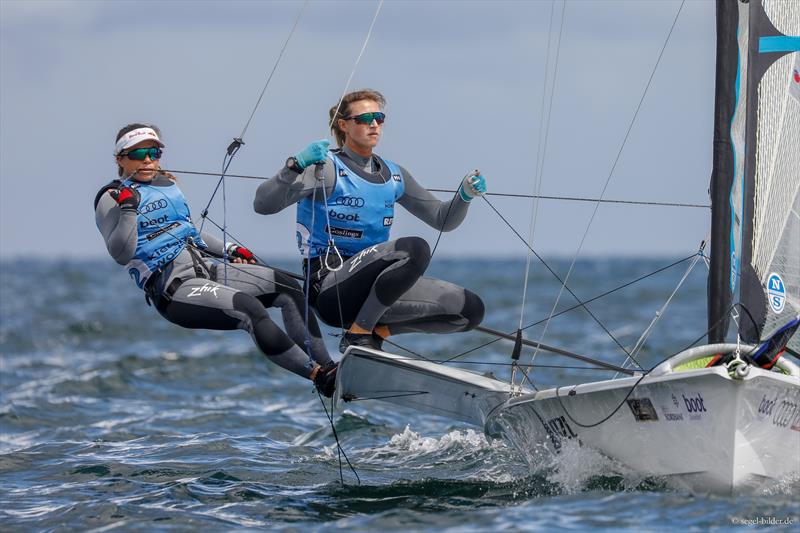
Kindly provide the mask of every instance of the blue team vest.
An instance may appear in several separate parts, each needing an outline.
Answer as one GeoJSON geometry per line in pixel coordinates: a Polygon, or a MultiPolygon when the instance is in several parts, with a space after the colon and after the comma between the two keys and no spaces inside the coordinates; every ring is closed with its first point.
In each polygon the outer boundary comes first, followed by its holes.
{"type": "Polygon", "coordinates": [[[193,238],[194,244],[202,248],[207,247],[191,220],[189,208],[181,191],[174,183],[168,186],[154,186],[126,179],[122,185],[136,189],[142,197],[138,207],[137,224],[138,237],[136,251],[133,258],[126,265],[128,272],[139,288],[144,288],[148,278],[172,261],[185,247],[188,238],[193,238]]]}
{"type": "Polygon", "coordinates": [[[384,183],[373,183],[363,179],[347,167],[335,153],[329,153],[335,167],[336,184],[327,202],[313,201],[311,197],[304,197],[297,205],[297,241],[302,256],[318,257],[325,255],[330,235],[342,256],[347,257],[355,255],[367,247],[388,241],[394,216],[394,204],[404,193],[404,183],[399,166],[388,160],[383,159],[392,177],[384,183]]]}

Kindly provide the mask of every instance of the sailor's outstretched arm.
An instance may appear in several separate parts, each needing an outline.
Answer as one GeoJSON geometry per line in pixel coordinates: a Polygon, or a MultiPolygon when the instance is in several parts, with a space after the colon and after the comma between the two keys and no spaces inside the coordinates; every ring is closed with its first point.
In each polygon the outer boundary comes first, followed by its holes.
{"type": "Polygon", "coordinates": [[[419,184],[405,168],[401,167],[403,173],[405,188],[404,194],[398,201],[402,206],[418,218],[436,229],[443,231],[451,231],[459,226],[465,218],[468,210],[469,202],[464,200],[459,193],[448,201],[441,201],[419,184]]]}

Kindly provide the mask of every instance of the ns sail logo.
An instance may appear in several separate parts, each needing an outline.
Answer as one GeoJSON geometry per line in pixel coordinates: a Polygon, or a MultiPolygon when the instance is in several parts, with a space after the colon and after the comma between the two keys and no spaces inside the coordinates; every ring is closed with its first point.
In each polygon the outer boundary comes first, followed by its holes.
{"type": "Polygon", "coordinates": [[[775,273],[771,273],[767,281],[766,285],[768,302],[772,310],[777,314],[781,313],[784,308],[786,300],[786,289],[783,281],[779,274],[775,273]]]}

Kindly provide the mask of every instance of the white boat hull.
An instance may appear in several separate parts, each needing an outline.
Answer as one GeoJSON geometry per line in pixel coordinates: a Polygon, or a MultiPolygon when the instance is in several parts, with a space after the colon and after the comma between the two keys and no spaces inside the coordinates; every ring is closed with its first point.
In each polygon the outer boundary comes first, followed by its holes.
{"type": "Polygon", "coordinates": [[[533,468],[550,464],[548,454],[559,454],[568,441],[589,447],[642,474],[665,478],[671,485],[695,491],[721,493],[756,490],[763,485],[800,474],[800,379],[793,364],[793,376],[749,367],[746,375],[732,378],[723,366],[676,372],[668,365],[643,377],[633,377],[523,393],[490,376],[378,351],[353,347],[343,357],[337,380],[336,402],[377,399],[481,426],[488,436],[505,439],[522,454],[533,468]]]}
{"type": "Polygon", "coordinates": [[[542,453],[558,453],[566,440],[573,440],[600,452],[639,472],[666,478],[670,483],[690,490],[725,493],[742,489],[748,491],[800,471],[800,389],[797,378],[753,368],[741,379],[731,378],[723,367],[714,367],[645,378],[631,391],[639,378],[628,378],[549,390],[514,398],[495,409],[487,418],[485,429],[488,435],[501,436],[521,452],[532,465],[540,464],[542,453]],[[608,420],[589,428],[609,416],[608,420]]]}

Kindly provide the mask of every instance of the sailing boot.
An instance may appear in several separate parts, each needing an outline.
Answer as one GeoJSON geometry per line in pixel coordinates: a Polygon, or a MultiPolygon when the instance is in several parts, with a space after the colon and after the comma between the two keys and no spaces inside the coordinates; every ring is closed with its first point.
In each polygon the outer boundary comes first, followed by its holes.
{"type": "Polygon", "coordinates": [[[348,347],[352,345],[359,346],[381,350],[383,339],[379,336],[373,333],[360,334],[356,333],[345,332],[341,339],[339,346],[340,353],[344,353],[348,347]]]}

